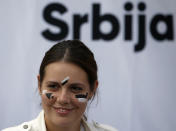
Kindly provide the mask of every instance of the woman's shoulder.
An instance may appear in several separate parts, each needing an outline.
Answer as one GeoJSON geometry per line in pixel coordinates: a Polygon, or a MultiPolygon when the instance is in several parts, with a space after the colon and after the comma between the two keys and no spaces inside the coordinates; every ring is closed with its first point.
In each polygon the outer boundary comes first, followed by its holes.
{"type": "MultiPolygon", "coordinates": [[[[17,126],[12,127],[1,130],[3,131],[46,131],[46,128],[44,120],[44,115],[43,110],[36,119],[26,122],[23,123],[17,126]]],[[[83,121],[83,126],[85,127],[85,131],[118,131],[118,130],[108,125],[98,123],[94,121],[90,122],[86,121],[88,120],[82,119],[83,121]]]]}
{"type": "Polygon", "coordinates": [[[101,131],[119,131],[113,127],[112,126],[103,124],[96,122],[93,121],[93,125],[98,129],[101,131]]]}
{"type": "Polygon", "coordinates": [[[42,129],[45,128],[43,124],[43,119],[42,121],[43,117],[43,112],[41,112],[38,116],[38,117],[32,120],[27,122],[23,122],[23,123],[16,126],[11,127],[1,130],[4,131],[30,131],[35,130],[36,131],[40,131],[39,127],[42,127],[42,129]]]}
{"type": "Polygon", "coordinates": [[[31,124],[32,124],[34,120],[27,122],[23,122],[22,124],[15,126],[4,129],[1,131],[25,131],[23,130],[28,131],[31,129],[31,124]]]}
{"type": "Polygon", "coordinates": [[[109,125],[102,124],[94,121],[90,122],[84,121],[83,123],[85,124],[83,124],[86,129],[86,131],[119,131],[113,127],[109,125]]]}

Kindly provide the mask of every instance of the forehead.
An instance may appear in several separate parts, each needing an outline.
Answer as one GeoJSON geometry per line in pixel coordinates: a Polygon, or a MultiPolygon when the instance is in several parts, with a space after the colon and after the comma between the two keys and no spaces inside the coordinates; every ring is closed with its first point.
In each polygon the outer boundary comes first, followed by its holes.
{"type": "Polygon", "coordinates": [[[70,78],[69,82],[70,81],[75,82],[80,82],[86,84],[88,84],[88,81],[87,74],[83,69],[76,65],[71,63],[65,62],[56,62],[52,63],[46,66],[45,71],[45,73],[44,80],[61,81],[66,77],[69,76],[70,78]]]}

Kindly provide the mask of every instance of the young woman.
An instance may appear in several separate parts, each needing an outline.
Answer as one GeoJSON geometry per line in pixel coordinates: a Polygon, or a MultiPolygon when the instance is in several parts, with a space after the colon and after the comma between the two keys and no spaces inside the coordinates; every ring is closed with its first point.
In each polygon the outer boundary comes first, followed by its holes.
{"type": "Polygon", "coordinates": [[[81,41],[75,40],[67,40],[69,41],[64,41],[57,44],[47,51],[45,55],[41,64],[39,73],[38,78],[38,88],[42,101],[42,105],[43,109],[37,118],[29,122],[26,122],[18,126],[5,129],[4,131],[65,131],[118,131],[110,126],[94,123],[88,123],[84,114],[88,101],[93,99],[95,94],[96,94],[96,90],[98,86],[97,73],[97,65],[93,54],[81,41]]]}

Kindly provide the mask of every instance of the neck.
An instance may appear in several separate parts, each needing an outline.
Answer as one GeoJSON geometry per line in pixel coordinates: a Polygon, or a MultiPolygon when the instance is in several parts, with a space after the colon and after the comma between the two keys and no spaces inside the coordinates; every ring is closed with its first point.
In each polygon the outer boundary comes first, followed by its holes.
{"type": "Polygon", "coordinates": [[[68,127],[47,127],[47,131],[80,131],[80,127],[72,129],[74,128],[70,126],[68,127]]]}

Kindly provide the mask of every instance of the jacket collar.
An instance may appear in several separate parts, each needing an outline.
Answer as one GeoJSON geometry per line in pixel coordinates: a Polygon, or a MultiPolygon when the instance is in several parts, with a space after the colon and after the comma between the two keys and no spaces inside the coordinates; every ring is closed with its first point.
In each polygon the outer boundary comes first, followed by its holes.
{"type": "MultiPolygon", "coordinates": [[[[44,110],[42,110],[36,120],[36,122],[37,124],[35,128],[37,128],[37,130],[46,131],[46,128],[44,116],[44,110]]],[[[93,131],[91,130],[96,131],[96,129],[92,124],[88,123],[86,119],[83,117],[82,120],[83,127],[85,128],[85,131],[93,131]]]]}
{"type": "Polygon", "coordinates": [[[38,131],[42,130],[40,131],[46,131],[46,128],[44,116],[44,110],[42,110],[36,119],[36,122],[34,123],[37,123],[35,128],[38,130],[36,131],[40,130],[38,131]]]}

